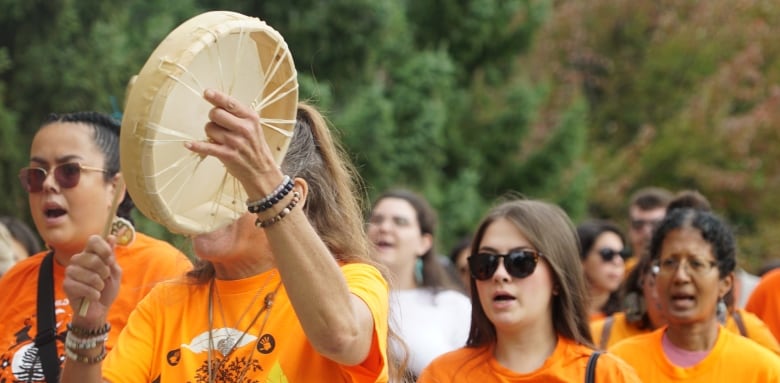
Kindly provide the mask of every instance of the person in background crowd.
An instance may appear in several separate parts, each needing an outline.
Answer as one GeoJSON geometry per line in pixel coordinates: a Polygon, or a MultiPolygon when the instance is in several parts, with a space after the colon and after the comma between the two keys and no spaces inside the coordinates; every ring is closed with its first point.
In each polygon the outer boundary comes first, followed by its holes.
{"type": "MultiPolygon", "coordinates": [[[[119,223],[130,230],[132,201],[124,189],[119,187],[119,122],[106,115],[94,112],[77,112],[49,116],[34,136],[29,153],[29,165],[20,171],[19,178],[28,194],[30,212],[38,232],[50,249],[21,260],[0,280],[0,381],[15,382],[56,382],[62,360],[66,358],[65,339],[74,312],[71,306],[81,303],[70,301],[63,288],[66,265],[86,248],[90,237],[102,235],[107,223],[119,223]],[[115,217],[110,215],[115,195],[123,196],[115,217]]],[[[110,329],[103,344],[107,350],[113,347],[132,310],[157,282],[182,275],[191,268],[191,263],[185,255],[168,243],[137,233],[131,242],[115,243],[115,259],[124,271],[120,292],[112,309],[106,313],[110,329]]]]}
{"type": "Polygon", "coordinates": [[[765,274],[751,294],[744,309],[755,314],[766,324],[774,335],[776,339],[780,339],[780,269],[773,269],[765,274]]]}
{"type": "Polygon", "coordinates": [[[780,382],[780,357],[756,343],[729,331],[724,331],[718,319],[727,309],[723,301],[726,294],[732,287],[736,262],[736,242],[729,226],[711,212],[689,208],[671,209],[654,232],[649,249],[649,255],[653,265],[657,270],[655,285],[659,303],[668,324],[658,330],[626,339],[612,347],[610,351],[632,365],[642,380],[649,382],[712,382],[716,381],[763,382],[780,382]]]}
{"type": "Polygon", "coordinates": [[[585,305],[586,290],[578,248],[576,231],[568,216],[558,206],[535,200],[513,200],[502,203],[489,212],[476,230],[469,259],[471,278],[472,321],[466,346],[438,357],[423,372],[417,383],[516,382],[640,382],[632,367],[614,356],[595,352],[591,342],[585,305]]]}
{"type": "Polygon", "coordinates": [[[11,235],[4,225],[0,223],[0,277],[17,262],[16,259],[16,255],[14,251],[13,243],[13,239],[11,235]]]}
{"type": "Polygon", "coordinates": [[[394,189],[382,193],[374,202],[368,222],[368,235],[375,248],[375,258],[388,268],[395,285],[391,295],[391,303],[399,329],[399,334],[408,347],[410,376],[416,377],[428,363],[437,356],[462,346],[466,341],[471,305],[468,298],[458,290],[458,283],[452,281],[439,260],[435,248],[436,214],[427,201],[417,193],[404,189],[394,189]]]}
{"type": "Polygon", "coordinates": [[[470,253],[471,236],[466,236],[468,237],[461,238],[451,250],[449,256],[449,257],[457,272],[458,279],[461,281],[462,286],[466,293],[469,293],[470,273],[469,274],[467,259],[470,253]]]}
{"type": "Polygon", "coordinates": [[[604,318],[611,315],[620,310],[621,306],[620,288],[625,275],[625,266],[624,261],[629,257],[629,252],[625,245],[624,235],[617,226],[609,222],[601,220],[589,220],[577,226],[577,232],[580,244],[580,256],[583,266],[586,284],[589,293],[588,314],[591,321],[604,318]]]}
{"type": "Polygon", "coordinates": [[[631,197],[628,210],[629,218],[629,228],[628,235],[631,246],[631,252],[633,256],[627,263],[627,269],[631,270],[641,256],[645,253],[652,234],[655,227],[666,214],[666,208],[668,204],[674,197],[673,193],[666,189],[658,187],[645,187],[634,192],[631,197]]]}
{"type": "MultiPolygon", "coordinates": [[[[597,321],[591,325],[594,339],[599,347],[606,349],[625,338],[654,330],[666,324],[666,320],[661,312],[654,286],[654,279],[658,269],[652,267],[648,256],[640,259],[638,264],[626,280],[626,298],[624,302],[624,313],[615,315],[602,321],[597,321]]],[[[732,294],[730,290],[724,297],[723,302],[727,307],[718,319],[727,329],[750,339],[780,355],[780,345],[764,323],[755,315],[742,309],[734,307],[732,294]]],[[[668,206],[668,211],[684,208],[692,208],[705,211],[710,211],[710,204],[704,196],[695,191],[686,190],[678,193],[668,206]]]]}
{"type": "Polygon", "coordinates": [[[17,256],[16,261],[19,261],[39,252],[43,250],[37,235],[24,221],[12,216],[0,216],[0,224],[4,225],[10,233],[13,241],[13,245],[17,256]]]}

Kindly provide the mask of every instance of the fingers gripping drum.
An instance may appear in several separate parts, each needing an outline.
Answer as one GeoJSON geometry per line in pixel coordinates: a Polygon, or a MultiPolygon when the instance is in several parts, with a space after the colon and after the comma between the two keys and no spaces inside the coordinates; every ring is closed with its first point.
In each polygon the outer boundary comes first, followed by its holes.
{"type": "Polygon", "coordinates": [[[233,221],[245,212],[244,202],[248,196],[242,186],[219,160],[209,155],[198,155],[186,149],[183,144],[194,140],[221,144],[219,136],[207,137],[204,127],[210,122],[209,113],[215,106],[203,98],[205,89],[216,89],[228,95],[221,107],[241,118],[244,113],[256,113],[274,159],[279,165],[287,150],[294,129],[298,98],[297,75],[290,51],[279,33],[260,20],[232,12],[217,11],[205,13],[188,20],[171,32],[152,54],[135,79],[128,92],[120,139],[120,159],[128,190],[138,208],[147,216],[176,233],[191,235],[212,231],[233,221]],[[238,104],[248,105],[252,108],[245,111],[238,104]]]}

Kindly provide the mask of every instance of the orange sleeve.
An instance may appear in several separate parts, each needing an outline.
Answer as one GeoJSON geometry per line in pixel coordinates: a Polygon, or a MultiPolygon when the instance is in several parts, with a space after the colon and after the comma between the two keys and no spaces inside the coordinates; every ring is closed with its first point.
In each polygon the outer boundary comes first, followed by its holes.
{"type": "Polygon", "coordinates": [[[770,330],[776,339],[780,339],[780,296],[777,292],[780,287],[780,270],[773,270],[764,276],[751,294],[745,307],[746,310],[756,314],[766,325],[770,330]]]}
{"type": "MultiPolygon", "coordinates": [[[[742,319],[746,330],[746,337],[750,339],[772,351],[776,354],[780,355],[780,346],[772,333],[763,321],[754,314],[741,309],[736,310],[742,319]]],[[[732,315],[728,320],[725,327],[736,334],[740,333],[739,329],[732,315]]]]}

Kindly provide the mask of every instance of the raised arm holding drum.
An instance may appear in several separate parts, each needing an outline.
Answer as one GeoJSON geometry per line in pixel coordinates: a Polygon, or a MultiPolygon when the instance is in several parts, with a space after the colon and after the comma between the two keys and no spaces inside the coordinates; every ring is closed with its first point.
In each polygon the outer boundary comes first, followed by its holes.
{"type": "Polygon", "coordinates": [[[106,356],[101,346],[105,307],[110,307],[117,285],[105,282],[116,266],[108,244],[97,239],[68,267],[65,285],[70,299],[85,297],[92,303],[85,317],[74,318],[67,343],[71,353],[65,363],[62,382],[151,382],[155,381],[230,382],[252,381],[331,382],[388,382],[391,368],[386,351],[387,333],[388,285],[369,259],[369,245],[365,235],[351,171],[321,115],[312,107],[299,103],[294,119],[294,129],[284,160],[278,165],[278,146],[269,144],[267,125],[256,106],[225,93],[208,88],[200,99],[210,105],[203,139],[187,141],[182,145],[197,159],[217,159],[227,173],[213,175],[213,184],[230,178],[239,184],[230,186],[246,197],[245,211],[230,223],[193,235],[193,249],[199,260],[194,271],[181,280],[159,285],[132,314],[114,349],[106,356]]]}

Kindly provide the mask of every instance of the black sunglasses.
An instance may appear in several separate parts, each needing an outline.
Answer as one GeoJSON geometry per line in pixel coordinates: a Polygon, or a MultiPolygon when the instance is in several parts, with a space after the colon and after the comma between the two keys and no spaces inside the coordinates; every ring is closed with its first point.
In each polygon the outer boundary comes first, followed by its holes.
{"type": "Polygon", "coordinates": [[[625,248],[619,251],[609,248],[601,248],[598,252],[604,262],[608,262],[612,261],[615,256],[620,256],[624,260],[631,256],[631,252],[625,248]]]}
{"type": "Polygon", "coordinates": [[[471,275],[474,279],[482,281],[490,279],[494,274],[498,268],[500,260],[503,258],[503,263],[505,268],[510,275],[517,278],[524,278],[533,274],[539,259],[543,254],[530,249],[512,250],[507,254],[479,253],[468,258],[468,262],[471,275]]]}
{"type": "Polygon", "coordinates": [[[26,167],[21,169],[19,173],[19,179],[26,190],[30,193],[37,193],[43,191],[43,185],[49,173],[53,173],[55,181],[62,188],[66,189],[76,187],[80,180],[80,175],[82,170],[89,171],[99,171],[105,173],[104,169],[86,166],[76,162],[69,162],[56,165],[48,170],[38,167],[26,167]]]}

